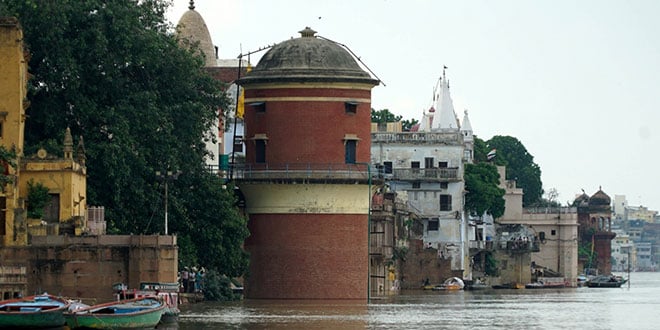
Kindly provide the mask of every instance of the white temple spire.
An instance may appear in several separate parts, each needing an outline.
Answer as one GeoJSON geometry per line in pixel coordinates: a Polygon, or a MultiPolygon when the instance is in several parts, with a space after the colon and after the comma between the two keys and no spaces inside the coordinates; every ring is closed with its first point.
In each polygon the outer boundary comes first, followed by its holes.
{"type": "Polygon", "coordinates": [[[435,106],[436,114],[434,117],[432,125],[433,130],[455,129],[458,130],[458,119],[455,113],[449,89],[449,84],[446,75],[447,66],[443,66],[443,75],[440,82],[441,86],[437,101],[435,106]]]}

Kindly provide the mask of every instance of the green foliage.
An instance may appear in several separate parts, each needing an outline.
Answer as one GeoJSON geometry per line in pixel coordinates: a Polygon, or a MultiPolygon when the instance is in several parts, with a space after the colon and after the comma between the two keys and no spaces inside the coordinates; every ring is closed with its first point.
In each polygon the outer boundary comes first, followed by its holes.
{"type": "Polygon", "coordinates": [[[499,263],[496,258],[491,254],[493,253],[487,252],[485,256],[485,268],[484,273],[489,276],[499,276],[500,272],[499,271],[499,263]]]}
{"type": "Polygon", "coordinates": [[[505,193],[504,189],[499,188],[499,174],[496,167],[489,163],[466,164],[464,177],[467,193],[466,195],[465,206],[466,211],[481,216],[486,211],[495,218],[502,216],[505,209],[505,202],[503,198],[505,193]]]}
{"type": "Polygon", "coordinates": [[[389,111],[389,109],[376,110],[372,108],[371,111],[371,122],[376,123],[385,124],[383,123],[393,122],[397,122],[401,120],[403,116],[397,115],[395,115],[389,111]]]}
{"type": "Polygon", "coordinates": [[[578,248],[578,258],[585,261],[583,266],[586,268],[593,268],[597,267],[597,258],[598,254],[593,248],[593,243],[589,242],[580,242],[578,248]]]}
{"type": "Polygon", "coordinates": [[[401,261],[405,261],[406,260],[406,256],[408,252],[408,248],[404,246],[399,246],[401,247],[394,247],[393,250],[392,261],[401,260],[401,261]]]}
{"type": "Polygon", "coordinates": [[[0,145],[0,163],[2,164],[2,168],[0,172],[0,192],[4,187],[4,186],[10,183],[14,183],[14,176],[9,174],[9,167],[16,168],[16,154],[14,150],[7,150],[4,146],[0,145]]]}
{"type": "Polygon", "coordinates": [[[35,219],[42,219],[44,214],[44,207],[49,203],[50,199],[49,189],[40,182],[35,183],[33,179],[28,180],[27,205],[27,217],[35,219]]]}
{"type": "Polygon", "coordinates": [[[419,123],[418,120],[414,119],[407,120],[403,120],[402,123],[402,130],[405,132],[407,132],[411,131],[412,127],[418,124],[419,123]]]}
{"type": "Polygon", "coordinates": [[[204,276],[203,285],[203,291],[205,300],[212,301],[224,301],[235,300],[240,299],[240,294],[234,293],[231,287],[232,281],[227,277],[222,275],[215,271],[212,270],[207,272],[204,276]]]}
{"type": "Polygon", "coordinates": [[[155,175],[155,171],[179,170],[183,173],[177,180],[169,181],[169,231],[184,238],[184,259],[237,276],[247,269],[247,255],[240,247],[248,234],[245,219],[235,210],[233,193],[222,188],[222,180],[207,171],[205,163],[209,156],[205,143],[216,138],[211,132],[216,122],[218,109],[229,109],[222,84],[208,75],[203,67],[203,60],[195,50],[181,48],[163,16],[170,0],[76,0],[46,1],[0,0],[5,13],[18,17],[24,30],[25,42],[31,52],[29,97],[31,101],[25,134],[26,146],[43,145],[69,127],[73,136],[84,136],[87,160],[88,205],[105,205],[108,232],[142,234],[162,233],[164,226],[164,188],[155,175]]]}
{"type": "Polygon", "coordinates": [[[534,158],[520,141],[514,137],[508,136],[495,136],[487,141],[475,139],[475,161],[482,162],[487,161],[486,156],[490,150],[496,149],[496,156],[493,161],[494,165],[506,166],[506,180],[516,180],[517,187],[522,188],[524,192],[523,199],[523,207],[538,206],[545,206],[541,204],[543,192],[540,167],[534,162],[534,158]]]}
{"type": "Polygon", "coordinates": [[[487,160],[487,155],[490,150],[488,148],[487,142],[483,140],[476,136],[474,136],[474,158],[475,162],[486,162],[487,160]]]}

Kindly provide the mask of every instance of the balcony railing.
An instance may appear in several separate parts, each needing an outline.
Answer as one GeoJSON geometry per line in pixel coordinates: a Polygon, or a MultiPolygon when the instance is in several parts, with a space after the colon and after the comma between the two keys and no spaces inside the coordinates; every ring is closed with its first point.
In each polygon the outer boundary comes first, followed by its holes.
{"type": "MultiPolygon", "coordinates": [[[[460,179],[459,174],[459,168],[406,168],[404,169],[392,169],[391,178],[397,180],[434,181],[457,181],[460,179]]],[[[384,174],[384,177],[389,178],[390,174],[384,174]]]]}
{"type": "Polygon", "coordinates": [[[289,163],[285,164],[251,164],[235,165],[233,168],[233,178],[240,180],[342,180],[349,180],[368,181],[370,176],[370,167],[366,164],[316,164],[308,163],[304,164],[294,163],[289,163]]]}
{"type": "Polygon", "coordinates": [[[436,144],[440,143],[454,145],[463,144],[462,135],[455,131],[453,132],[401,132],[397,133],[387,132],[371,132],[372,143],[406,143],[429,144],[436,144]]]}

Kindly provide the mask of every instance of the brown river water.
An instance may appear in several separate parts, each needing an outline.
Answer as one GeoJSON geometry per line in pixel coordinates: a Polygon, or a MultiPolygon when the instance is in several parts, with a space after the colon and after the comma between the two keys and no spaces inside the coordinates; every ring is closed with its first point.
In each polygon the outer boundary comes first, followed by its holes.
{"type": "Polygon", "coordinates": [[[373,299],[368,303],[333,301],[272,301],[252,300],[224,303],[201,303],[184,306],[178,324],[159,328],[184,330],[193,329],[396,329],[573,329],[579,330],[598,329],[660,329],[660,273],[631,273],[630,288],[627,283],[621,288],[587,288],[496,290],[443,292],[433,291],[405,291],[396,296],[380,299],[373,299]]]}

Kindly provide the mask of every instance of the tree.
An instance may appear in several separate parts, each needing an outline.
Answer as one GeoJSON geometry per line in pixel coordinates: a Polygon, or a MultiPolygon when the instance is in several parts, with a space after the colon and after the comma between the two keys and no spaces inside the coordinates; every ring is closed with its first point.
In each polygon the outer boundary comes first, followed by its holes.
{"type": "Polygon", "coordinates": [[[504,189],[499,188],[499,174],[496,167],[489,163],[482,162],[474,164],[467,164],[464,177],[467,192],[465,203],[465,210],[478,216],[482,216],[486,212],[497,218],[503,215],[505,208],[505,202],[503,198],[505,193],[504,189]]]}
{"type": "Polygon", "coordinates": [[[44,214],[44,209],[50,200],[49,189],[40,182],[35,182],[33,178],[28,181],[27,206],[27,214],[28,218],[38,219],[42,219],[44,214]]]}
{"type": "Polygon", "coordinates": [[[523,207],[538,206],[541,201],[543,193],[540,167],[534,162],[534,158],[520,141],[514,137],[508,136],[495,136],[486,142],[486,148],[475,140],[475,159],[478,161],[487,161],[486,156],[489,150],[496,149],[496,155],[492,163],[501,166],[506,166],[506,180],[516,180],[517,186],[523,189],[524,193],[523,198],[523,207]]]}
{"type": "Polygon", "coordinates": [[[222,85],[203,71],[203,61],[195,50],[180,48],[171,26],[165,22],[164,14],[170,1],[162,0],[75,0],[47,1],[23,0],[0,0],[0,14],[19,17],[30,54],[29,70],[33,77],[29,86],[29,118],[26,122],[26,155],[60,140],[65,127],[70,127],[73,136],[84,136],[88,171],[88,205],[105,205],[108,227],[119,233],[146,234],[164,232],[163,187],[155,175],[155,171],[180,170],[183,174],[175,181],[169,182],[170,225],[173,233],[190,238],[186,251],[197,251],[187,262],[198,261],[235,277],[247,270],[247,256],[240,246],[248,234],[245,219],[235,210],[233,191],[224,189],[221,180],[207,171],[205,163],[209,156],[204,141],[216,139],[211,132],[217,116],[217,108],[229,109],[222,85]]]}
{"type": "Polygon", "coordinates": [[[412,127],[418,124],[419,123],[418,120],[414,119],[407,120],[403,120],[402,123],[402,130],[405,132],[407,132],[411,131],[412,127]]]}
{"type": "Polygon", "coordinates": [[[397,115],[395,115],[389,111],[389,109],[376,110],[372,108],[371,111],[371,122],[374,123],[384,124],[390,122],[397,122],[401,120],[403,116],[397,115]]]}

